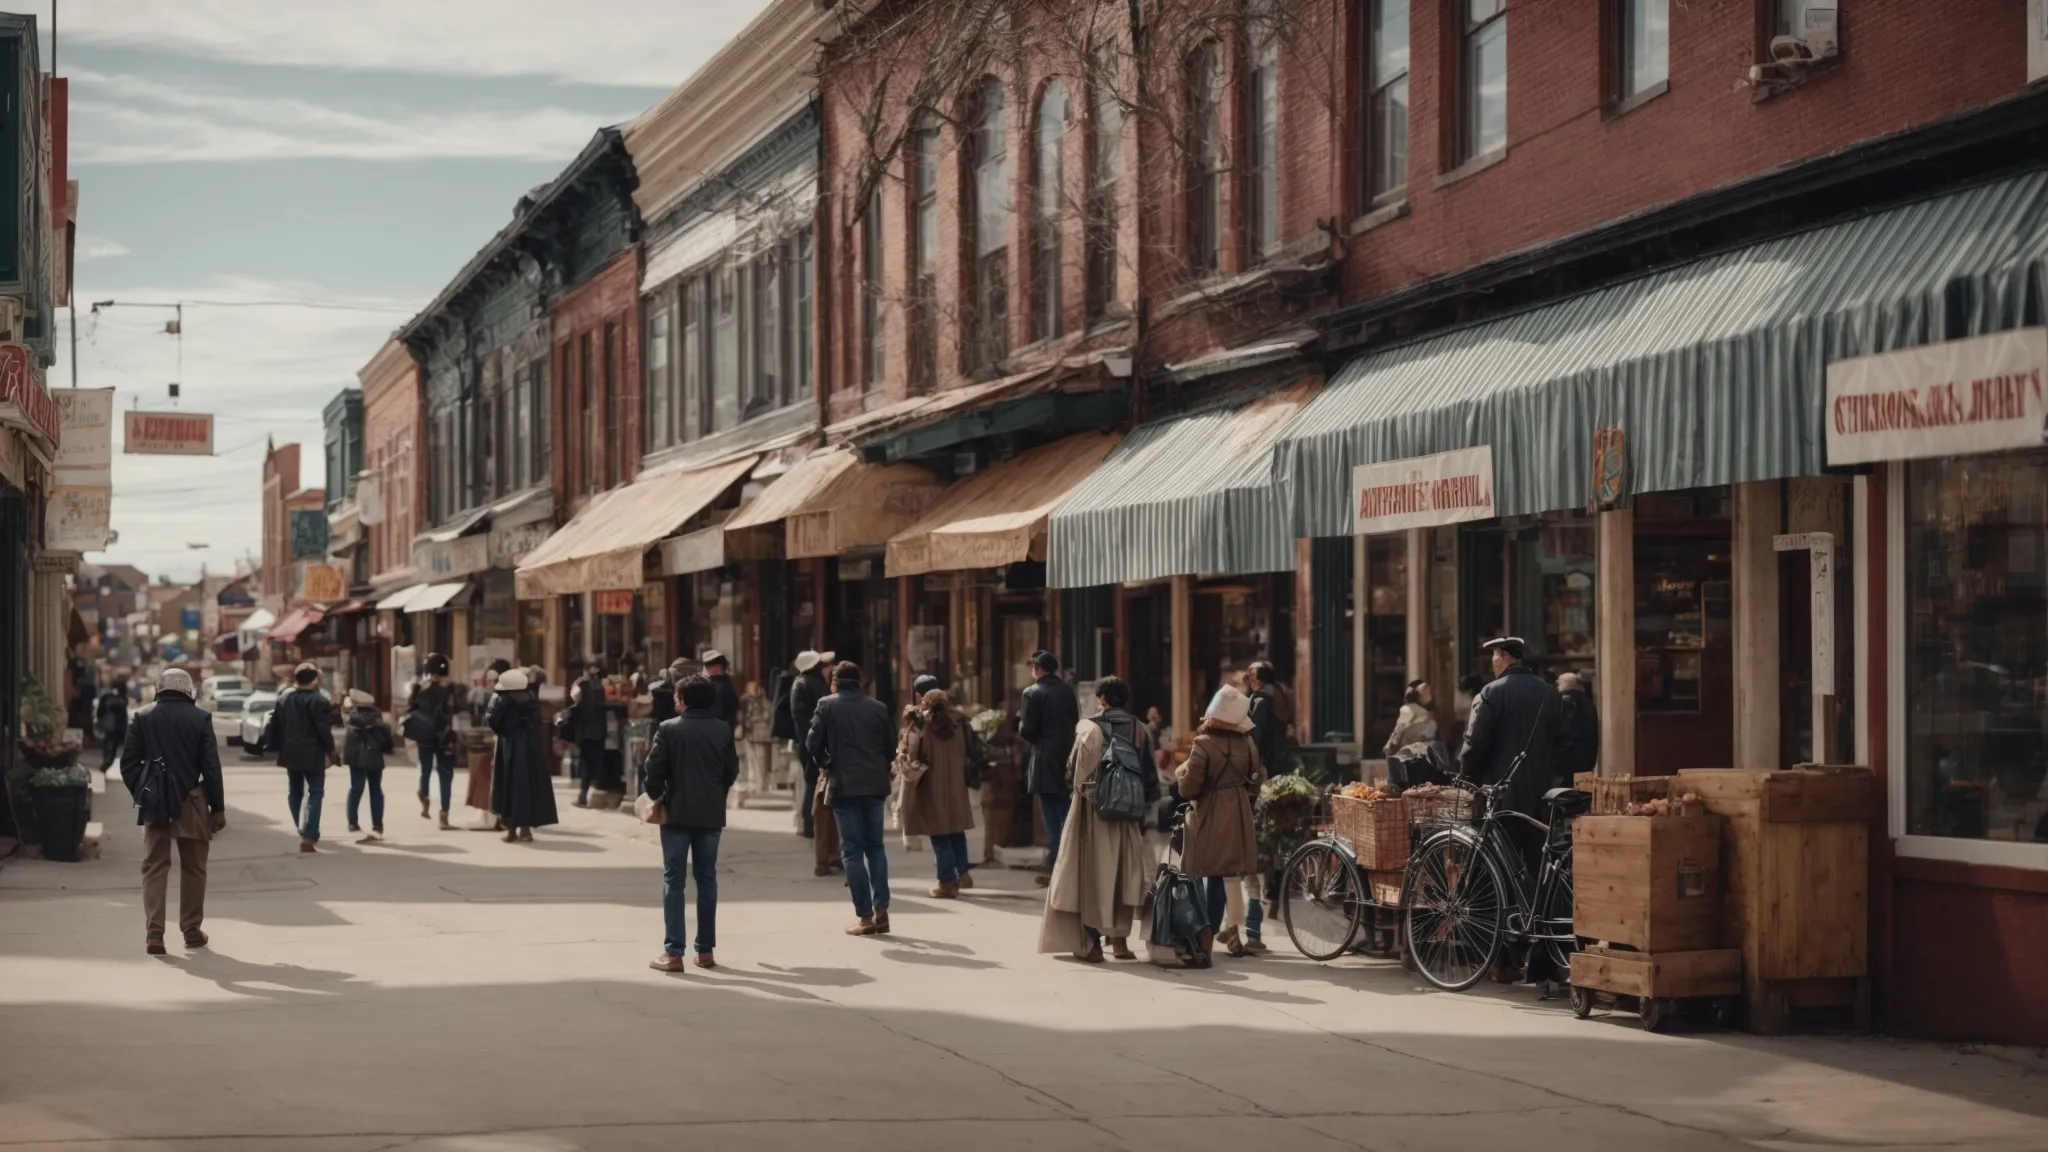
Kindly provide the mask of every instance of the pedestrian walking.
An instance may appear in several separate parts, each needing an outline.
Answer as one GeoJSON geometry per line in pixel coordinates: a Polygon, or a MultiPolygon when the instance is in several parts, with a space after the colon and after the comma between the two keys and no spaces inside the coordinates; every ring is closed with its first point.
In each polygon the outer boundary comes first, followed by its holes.
{"type": "Polygon", "coordinates": [[[1042,651],[1034,655],[1032,665],[1040,678],[1023,692],[1017,735],[1033,748],[1026,770],[1025,792],[1036,797],[1044,823],[1047,848],[1046,869],[1036,882],[1046,887],[1058,860],[1063,830],[1073,799],[1068,784],[1068,762],[1077,740],[1078,702],[1072,689],[1058,674],[1060,665],[1056,655],[1042,651]]]}
{"type": "MultiPolygon", "coordinates": [[[[1073,801],[1042,913],[1039,953],[1066,953],[1085,963],[1102,963],[1104,937],[1108,938],[1115,959],[1136,959],[1127,942],[1138,909],[1143,905],[1157,859],[1144,840],[1142,821],[1107,819],[1095,805],[1097,780],[1105,754],[1126,741],[1140,766],[1153,763],[1150,731],[1128,709],[1130,686],[1113,675],[1098,680],[1095,693],[1102,711],[1094,718],[1076,721],[1067,770],[1073,801]]],[[[1161,796],[1156,772],[1144,771],[1145,799],[1152,804],[1161,796]]]]}
{"type": "Polygon", "coordinates": [[[588,796],[593,786],[605,789],[605,752],[607,721],[604,684],[600,665],[588,662],[584,676],[573,685],[570,696],[571,719],[570,730],[577,749],[579,792],[574,806],[589,807],[588,796]]]}
{"type": "Polygon", "coordinates": [[[718,698],[713,712],[730,727],[737,729],[740,722],[740,699],[730,674],[730,661],[726,655],[716,650],[707,650],[702,657],[703,674],[714,686],[718,698]]]}
{"type": "Polygon", "coordinates": [[[838,857],[836,828],[820,796],[820,768],[807,745],[818,702],[831,692],[825,673],[835,660],[835,653],[804,650],[797,655],[793,665],[798,675],[790,688],[790,708],[795,747],[802,773],[802,786],[795,799],[801,836],[814,839],[814,874],[821,877],[829,874],[838,857]]]}
{"type": "Polygon", "coordinates": [[[1416,743],[1426,743],[1438,739],[1438,727],[1432,711],[1434,698],[1432,689],[1426,681],[1417,679],[1409,682],[1404,692],[1403,701],[1390,734],[1383,747],[1383,756],[1390,757],[1403,748],[1416,743]]]}
{"type": "Polygon", "coordinates": [[[699,968],[714,968],[718,890],[716,870],[719,843],[726,820],[727,796],[740,774],[734,730],[717,715],[718,691],[710,679],[697,675],[683,680],[679,689],[684,712],[657,728],[642,772],[645,794],[666,808],[660,832],[663,857],[664,950],[649,966],[673,973],[684,968],[686,872],[695,879],[697,894],[697,930],[694,942],[695,962],[699,968]]]}
{"type": "Polygon", "coordinates": [[[1289,759],[1288,751],[1291,722],[1291,698],[1286,695],[1273,664],[1257,660],[1249,666],[1247,673],[1250,733],[1252,740],[1260,755],[1260,762],[1271,775],[1283,772],[1289,759]]]}
{"type": "MultiPolygon", "coordinates": [[[[1495,678],[1477,691],[1459,755],[1464,776],[1482,785],[1508,782],[1505,801],[1509,809],[1542,820],[1542,794],[1550,787],[1562,709],[1557,693],[1523,662],[1526,646],[1520,637],[1505,637],[1487,641],[1482,647],[1490,653],[1495,678]]],[[[1544,834],[1540,827],[1529,827],[1518,821],[1506,821],[1503,825],[1522,850],[1534,874],[1540,865],[1544,834]]]]}
{"type": "Polygon", "coordinates": [[[100,741],[102,753],[102,773],[120,757],[129,723],[129,700],[125,678],[115,677],[99,695],[95,706],[94,729],[100,741]]]}
{"type": "Polygon", "coordinates": [[[546,739],[542,726],[538,698],[524,669],[510,669],[497,677],[496,690],[488,706],[486,723],[497,736],[492,773],[492,806],[505,830],[505,842],[531,842],[533,829],[558,823],[554,792],[545,757],[546,739]]]}
{"type": "Polygon", "coordinates": [[[1184,831],[1181,870],[1187,876],[1210,878],[1212,891],[1220,883],[1225,904],[1215,940],[1234,956],[1248,955],[1244,932],[1249,894],[1244,879],[1260,877],[1252,803],[1266,774],[1252,734],[1251,699],[1227,684],[1213,698],[1189,749],[1188,759],[1177,770],[1180,792],[1191,804],[1184,831]]]}
{"type": "Polygon", "coordinates": [[[744,783],[739,792],[738,803],[743,807],[747,799],[757,794],[766,794],[772,790],[773,740],[773,705],[757,681],[749,681],[740,699],[740,721],[739,734],[742,739],[744,783]]]}
{"type": "Polygon", "coordinates": [[[210,716],[194,704],[195,693],[189,673],[173,667],[159,676],[155,701],[137,712],[133,723],[124,730],[120,761],[123,777],[137,800],[137,822],[144,827],[143,890],[147,954],[165,955],[164,937],[171,851],[175,842],[179,861],[180,928],[187,950],[206,947],[209,938],[202,928],[210,840],[226,828],[223,776],[210,716]]]}
{"type": "Polygon", "coordinates": [[[344,723],[343,761],[350,771],[350,786],[347,798],[348,831],[358,834],[361,830],[359,818],[360,804],[366,790],[369,796],[371,819],[371,840],[383,839],[385,801],[382,779],[387,757],[394,749],[393,734],[369,692],[352,688],[348,693],[351,706],[344,723]]]}
{"type": "Polygon", "coordinates": [[[970,731],[965,716],[953,708],[945,691],[933,688],[922,695],[921,706],[912,710],[905,732],[904,755],[897,761],[902,774],[901,824],[905,835],[928,837],[936,860],[938,885],[930,891],[934,898],[953,899],[973,884],[968,868],[967,831],[974,826],[968,780],[970,731]]]}
{"type": "Polygon", "coordinates": [[[1595,771],[1600,745],[1599,720],[1594,700],[1586,690],[1578,674],[1568,672],[1559,676],[1557,681],[1560,709],[1557,750],[1555,756],[1556,784],[1570,787],[1577,774],[1595,771]]]}
{"type": "Polygon", "coordinates": [[[319,690],[320,670],[311,663],[300,663],[293,673],[293,689],[281,695],[272,709],[259,740],[259,752],[275,753],[277,765],[288,770],[288,806],[301,837],[300,852],[309,854],[318,851],[326,769],[337,762],[333,733],[333,707],[319,690]]]}
{"type": "Polygon", "coordinates": [[[834,676],[835,693],[819,701],[805,743],[825,779],[831,814],[839,835],[845,879],[859,922],[847,929],[849,935],[887,934],[890,930],[888,911],[890,901],[884,831],[884,809],[891,787],[891,762],[895,735],[888,708],[861,690],[861,670],[851,663],[838,664],[834,676]]]}
{"type": "Polygon", "coordinates": [[[450,817],[456,746],[454,719],[456,706],[453,691],[449,683],[450,663],[445,654],[431,653],[424,660],[423,673],[412,684],[408,695],[407,712],[401,724],[402,735],[414,744],[419,771],[418,797],[423,820],[430,817],[432,783],[438,778],[440,798],[439,826],[443,831],[452,829],[450,817]]]}

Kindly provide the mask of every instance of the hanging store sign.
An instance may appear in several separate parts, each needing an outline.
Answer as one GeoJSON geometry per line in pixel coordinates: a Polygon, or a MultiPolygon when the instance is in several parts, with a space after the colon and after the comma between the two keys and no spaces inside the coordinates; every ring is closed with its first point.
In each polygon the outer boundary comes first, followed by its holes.
{"type": "Polygon", "coordinates": [[[1491,448],[1484,446],[1409,459],[1357,466],[1353,472],[1354,534],[1362,535],[1450,524],[1496,516],[1491,448]]]}
{"type": "Polygon", "coordinates": [[[61,446],[61,424],[57,404],[44,382],[34,354],[24,344],[0,342],[0,420],[17,422],[42,436],[53,446],[61,446]]]}
{"type": "Polygon", "coordinates": [[[44,547],[53,552],[91,552],[103,550],[108,544],[112,488],[105,486],[58,486],[51,491],[46,512],[44,547]]]}
{"type": "Polygon", "coordinates": [[[537,521],[506,528],[493,527],[487,536],[489,566],[513,569],[548,538],[550,530],[546,521],[537,521]]]}
{"type": "Polygon", "coordinates": [[[1830,466],[1989,452],[2039,446],[2044,442],[2044,376],[2048,376],[2048,327],[2032,327],[1835,362],[1827,368],[1827,461],[1830,466]]]}
{"type": "Polygon", "coordinates": [[[1596,510],[1612,509],[1618,505],[1626,493],[1626,475],[1627,463],[1625,434],[1621,428],[1596,428],[1594,432],[1592,485],[1593,503],[1596,510]]]}
{"type": "Polygon", "coordinates": [[[456,538],[450,541],[420,541],[413,546],[413,564],[424,580],[467,576],[491,567],[488,536],[476,535],[456,538]]]}
{"type": "Polygon", "coordinates": [[[54,468],[59,484],[85,486],[107,486],[111,484],[111,429],[114,389],[57,389],[52,392],[58,411],[61,433],[60,445],[54,457],[54,468]]]}
{"type": "Polygon", "coordinates": [[[207,414],[131,411],[124,412],[124,454],[213,455],[213,415],[207,414]]]}
{"type": "Polygon", "coordinates": [[[725,532],[722,527],[715,527],[662,540],[660,546],[662,575],[675,576],[720,568],[726,563],[725,532]]]}
{"type": "Polygon", "coordinates": [[[309,564],[305,567],[303,581],[303,594],[305,599],[318,603],[329,603],[346,598],[346,580],[340,567],[323,564],[309,564]]]}
{"type": "Polygon", "coordinates": [[[633,612],[634,594],[633,590],[603,590],[594,593],[594,611],[600,615],[629,615],[633,612]]]}

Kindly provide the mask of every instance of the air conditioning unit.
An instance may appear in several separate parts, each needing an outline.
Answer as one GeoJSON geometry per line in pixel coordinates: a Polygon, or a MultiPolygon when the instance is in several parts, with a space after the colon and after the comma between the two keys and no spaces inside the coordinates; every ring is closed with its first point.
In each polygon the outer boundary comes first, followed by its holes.
{"type": "Polygon", "coordinates": [[[1839,9],[1810,7],[1802,11],[1798,29],[1791,35],[1773,37],[1768,49],[1773,62],[1781,64],[1804,64],[1835,57],[1839,52],[1839,9]]]}

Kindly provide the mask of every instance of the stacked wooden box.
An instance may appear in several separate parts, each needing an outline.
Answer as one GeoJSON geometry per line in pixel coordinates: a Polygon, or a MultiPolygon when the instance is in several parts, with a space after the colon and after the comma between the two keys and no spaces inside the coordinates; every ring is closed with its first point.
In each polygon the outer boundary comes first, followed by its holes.
{"type": "MultiPolygon", "coordinates": [[[[1573,957],[1571,979],[1574,986],[1649,1000],[1731,996],[1741,993],[1741,952],[1720,947],[1721,819],[1715,815],[1638,816],[1598,814],[1579,818],[1574,825],[1574,926],[1577,934],[1601,942],[1573,957]]],[[[1617,786],[1595,793],[1609,807],[1665,795],[1669,780],[1631,781],[1621,777],[1617,786]]]]}

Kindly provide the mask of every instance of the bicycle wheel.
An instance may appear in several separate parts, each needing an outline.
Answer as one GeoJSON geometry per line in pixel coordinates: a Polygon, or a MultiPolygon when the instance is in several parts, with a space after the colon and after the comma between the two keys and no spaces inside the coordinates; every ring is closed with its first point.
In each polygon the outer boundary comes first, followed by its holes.
{"type": "MultiPolygon", "coordinates": [[[[1546,908],[1540,912],[1535,926],[1536,932],[1548,934],[1557,926],[1572,925],[1574,904],[1571,872],[1568,867],[1559,870],[1549,892],[1546,908]]],[[[1552,979],[1568,983],[1570,978],[1571,956],[1582,949],[1590,942],[1587,938],[1574,936],[1570,941],[1545,939],[1542,943],[1553,969],[1552,979]]]]}
{"type": "Polygon", "coordinates": [[[1461,991],[1474,985],[1490,972],[1503,946],[1506,923],[1506,885],[1497,864],[1481,847],[1454,834],[1444,832],[1427,840],[1411,859],[1407,875],[1407,941],[1418,972],[1431,984],[1448,991],[1461,991]]]}
{"type": "Polygon", "coordinates": [[[1282,877],[1281,910],[1291,941],[1304,956],[1317,961],[1328,961],[1345,953],[1357,933],[1364,900],[1363,883],[1354,864],[1328,840],[1315,840],[1299,848],[1288,861],[1282,877]]]}

